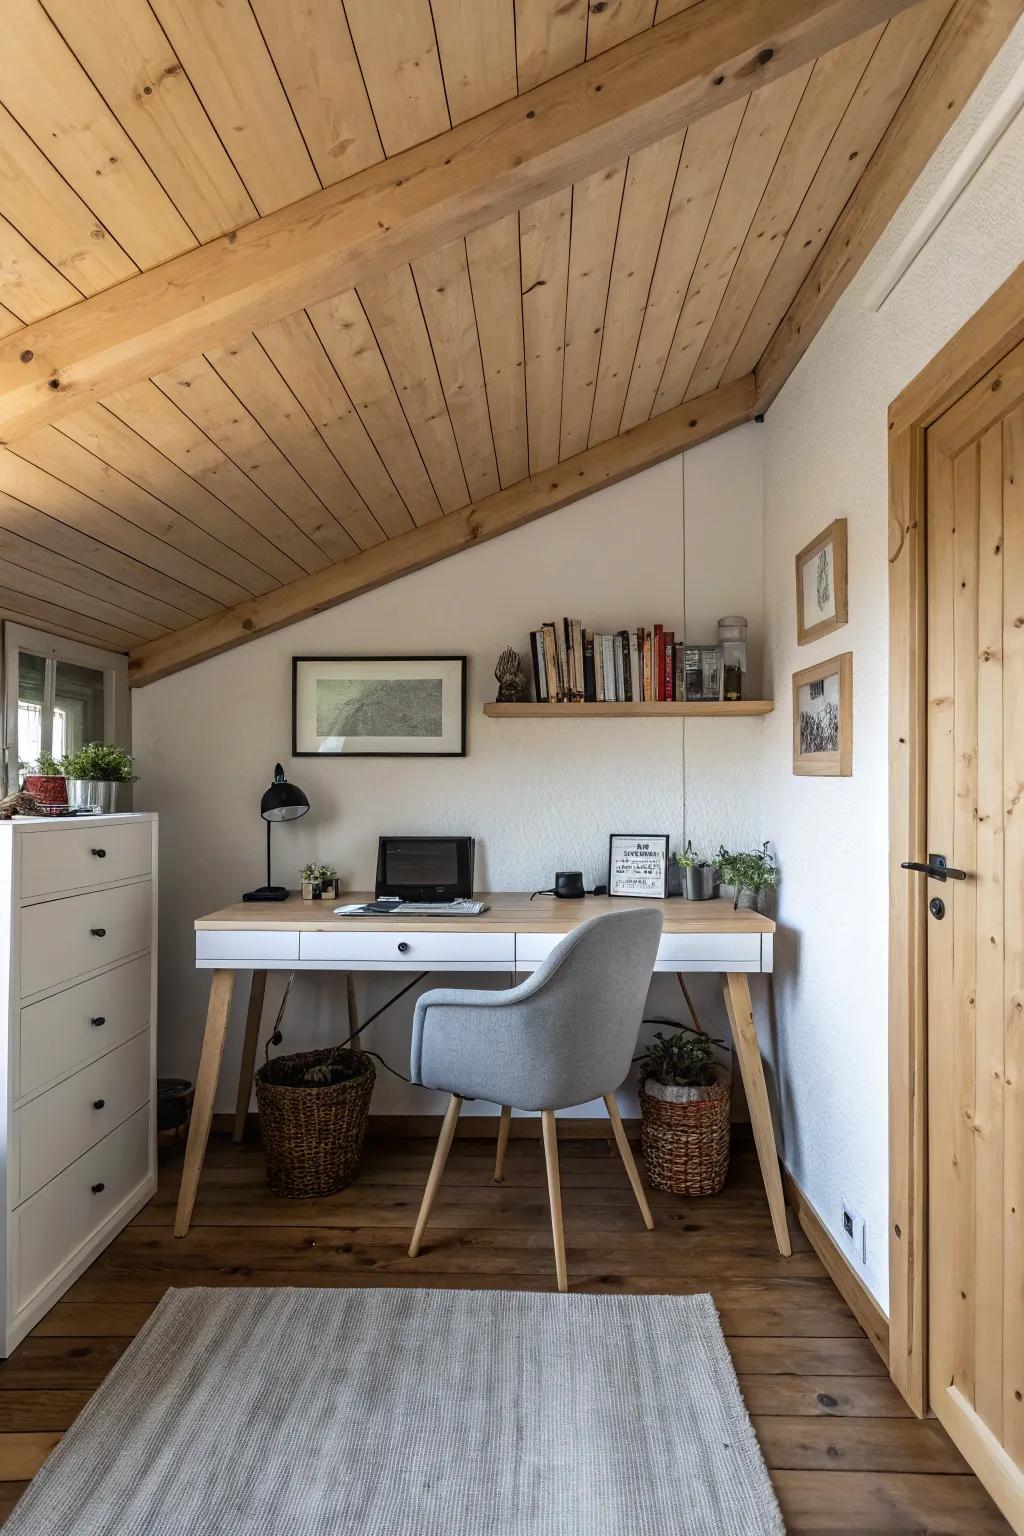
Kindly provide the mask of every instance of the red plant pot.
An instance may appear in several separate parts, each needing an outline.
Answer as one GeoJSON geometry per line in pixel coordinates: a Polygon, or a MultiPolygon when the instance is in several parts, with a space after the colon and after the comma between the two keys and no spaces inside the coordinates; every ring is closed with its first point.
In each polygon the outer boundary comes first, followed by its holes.
{"type": "Polygon", "coordinates": [[[44,814],[57,814],[68,809],[68,798],[66,781],[64,777],[28,774],[24,777],[23,789],[37,800],[44,814]]]}

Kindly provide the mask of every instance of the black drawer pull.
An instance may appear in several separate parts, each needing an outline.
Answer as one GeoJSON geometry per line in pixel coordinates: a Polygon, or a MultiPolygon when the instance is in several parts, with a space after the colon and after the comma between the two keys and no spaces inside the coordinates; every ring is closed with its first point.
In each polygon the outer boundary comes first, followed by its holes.
{"type": "Polygon", "coordinates": [[[107,930],[102,927],[90,929],[91,935],[100,938],[105,937],[107,930]]]}
{"type": "Polygon", "coordinates": [[[99,1182],[91,1186],[91,1192],[94,1194],[98,1194],[103,1192],[105,1188],[105,1184],[103,1182],[99,1182]]]}
{"type": "Polygon", "coordinates": [[[106,858],[106,850],[103,848],[92,848],[90,851],[92,855],[98,858],[106,858]]]}
{"type": "Polygon", "coordinates": [[[399,952],[404,954],[408,952],[411,946],[405,941],[400,941],[397,946],[399,952]]]}
{"type": "Polygon", "coordinates": [[[102,1027],[106,1022],[105,1016],[97,1016],[90,1018],[91,1027],[102,1027]]]}
{"type": "Polygon", "coordinates": [[[94,1110],[102,1110],[105,1106],[106,1101],[102,1097],[93,1102],[93,1106],[94,1110]]]}

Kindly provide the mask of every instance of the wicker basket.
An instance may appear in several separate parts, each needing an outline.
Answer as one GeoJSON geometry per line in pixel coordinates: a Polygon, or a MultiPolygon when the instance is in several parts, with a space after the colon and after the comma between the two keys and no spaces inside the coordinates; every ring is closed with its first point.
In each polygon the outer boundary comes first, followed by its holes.
{"type": "Polygon", "coordinates": [[[655,1188],[686,1197],[713,1195],[722,1190],[728,1170],[730,1141],[730,1082],[723,1073],[718,1082],[700,1090],[701,1097],[681,1102],[654,1097],[646,1092],[646,1085],[641,1085],[642,1148],[647,1178],[655,1188]]]}
{"type": "Polygon", "coordinates": [[[326,1049],[277,1057],[256,1073],[256,1089],[262,1139],[266,1154],[268,1183],[275,1194],[296,1199],[326,1196],[351,1183],[361,1155],[375,1075],[373,1059],[361,1053],[326,1049]],[[311,1067],[332,1059],[359,1068],[357,1077],[335,1084],[311,1085],[300,1082],[302,1075],[311,1067]]]}

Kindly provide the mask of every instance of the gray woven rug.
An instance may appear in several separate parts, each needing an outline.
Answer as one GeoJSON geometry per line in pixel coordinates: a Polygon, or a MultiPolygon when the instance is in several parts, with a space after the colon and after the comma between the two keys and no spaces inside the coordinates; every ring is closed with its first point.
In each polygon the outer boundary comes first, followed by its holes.
{"type": "Polygon", "coordinates": [[[414,1536],[778,1536],[782,1522],[710,1297],[632,1297],[381,1289],[193,1289],[170,1292],[33,1481],[5,1528],[10,1536],[414,1536]]]}

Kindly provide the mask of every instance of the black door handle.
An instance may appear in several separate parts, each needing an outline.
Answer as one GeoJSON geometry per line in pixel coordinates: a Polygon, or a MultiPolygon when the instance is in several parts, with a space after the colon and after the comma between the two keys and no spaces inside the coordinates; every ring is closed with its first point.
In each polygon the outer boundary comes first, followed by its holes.
{"type": "Polygon", "coordinates": [[[106,850],[102,848],[93,848],[90,850],[92,855],[98,858],[106,858],[106,850]]]}
{"type": "Polygon", "coordinates": [[[100,927],[98,928],[93,928],[89,931],[91,935],[101,938],[106,936],[107,929],[100,927]]]}
{"type": "Polygon", "coordinates": [[[944,883],[947,879],[964,880],[968,877],[965,871],[948,865],[945,856],[937,854],[929,854],[927,864],[915,861],[903,861],[900,868],[915,872],[919,872],[944,883]]]}

